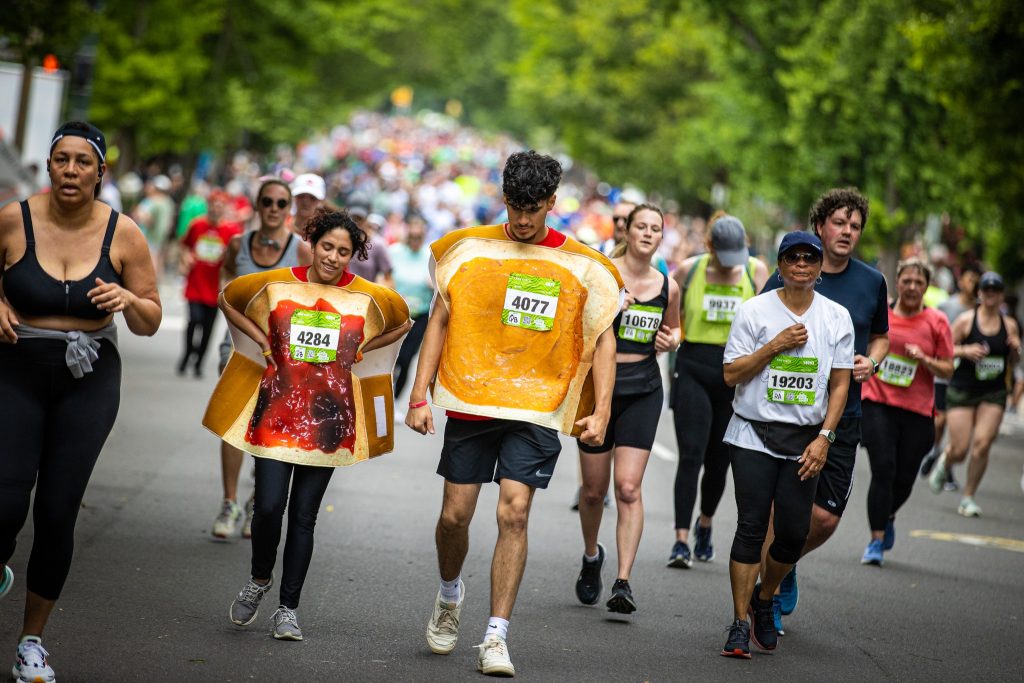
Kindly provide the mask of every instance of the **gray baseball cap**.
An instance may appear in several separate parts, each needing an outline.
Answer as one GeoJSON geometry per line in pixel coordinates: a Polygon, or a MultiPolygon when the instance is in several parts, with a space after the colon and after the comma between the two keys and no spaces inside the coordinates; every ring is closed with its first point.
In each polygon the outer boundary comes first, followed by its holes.
{"type": "Polygon", "coordinates": [[[733,267],[745,264],[749,257],[745,230],[743,224],[736,218],[732,216],[724,216],[713,223],[711,234],[711,244],[715,255],[720,263],[726,267],[733,267]]]}

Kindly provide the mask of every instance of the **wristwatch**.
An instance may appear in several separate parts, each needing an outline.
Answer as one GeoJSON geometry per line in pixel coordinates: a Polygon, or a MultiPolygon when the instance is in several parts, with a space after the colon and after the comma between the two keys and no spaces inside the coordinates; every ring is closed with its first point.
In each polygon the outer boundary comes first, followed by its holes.
{"type": "Polygon", "coordinates": [[[824,436],[830,444],[834,444],[837,436],[835,432],[831,430],[823,429],[819,431],[819,436],[824,436]]]}
{"type": "Polygon", "coordinates": [[[872,357],[868,356],[868,358],[871,362],[873,366],[873,369],[872,374],[877,374],[880,368],[880,363],[875,361],[872,357]]]}

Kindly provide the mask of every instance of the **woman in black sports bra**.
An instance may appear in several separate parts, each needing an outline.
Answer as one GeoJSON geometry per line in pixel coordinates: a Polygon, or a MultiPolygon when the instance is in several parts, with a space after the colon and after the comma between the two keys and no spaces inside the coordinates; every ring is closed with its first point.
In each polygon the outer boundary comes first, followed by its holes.
{"type": "Polygon", "coordinates": [[[162,317],[150,252],[141,231],[131,220],[96,200],[105,168],[106,145],[102,132],[85,122],[64,123],[53,137],[47,167],[52,190],[0,209],[0,288],[0,433],[5,441],[0,451],[0,598],[9,591],[14,575],[8,563],[14,553],[15,540],[28,515],[30,500],[35,487],[33,544],[26,579],[26,608],[15,668],[20,680],[54,680],[40,641],[43,629],[64,585],[70,567],[77,514],[93,468],[118,412],[121,371],[113,315],[121,311],[128,328],[137,335],[154,335],[162,317]]]}
{"type": "Polygon", "coordinates": [[[614,265],[618,268],[626,287],[627,301],[613,323],[616,340],[616,374],[611,410],[604,443],[593,447],[579,440],[582,480],[579,510],[584,543],[584,554],[581,571],[576,583],[576,595],[582,604],[594,605],[600,600],[602,589],[601,570],[605,557],[604,547],[597,542],[604,504],[614,467],[614,486],[617,509],[617,573],[607,605],[609,611],[628,614],[637,608],[628,582],[643,529],[642,480],[663,408],[663,392],[661,372],[656,359],[656,353],[673,350],[678,346],[680,333],[680,293],[677,283],[663,275],[650,264],[662,240],[663,216],[659,207],[640,203],[627,217],[625,240],[612,254],[614,265]]]}

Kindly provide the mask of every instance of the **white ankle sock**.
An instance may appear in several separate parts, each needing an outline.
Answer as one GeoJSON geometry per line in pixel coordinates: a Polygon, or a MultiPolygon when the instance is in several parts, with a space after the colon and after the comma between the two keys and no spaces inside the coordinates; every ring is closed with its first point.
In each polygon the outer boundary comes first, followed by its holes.
{"type": "Polygon", "coordinates": [[[507,633],[509,624],[508,620],[493,616],[491,616],[488,621],[488,626],[485,632],[485,637],[492,635],[497,635],[504,639],[507,639],[507,633]]]}
{"type": "Polygon", "coordinates": [[[448,603],[458,603],[462,598],[460,587],[461,575],[450,581],[446,581],[442,579],[440,583],[441,600],[448,603]]]}
{"type": "Polygon", "coordinates": [[[592,556],[584,554],[584,560],[589,563],[593,563],[597,561],[600,557],[600,551],[592,556]]]}

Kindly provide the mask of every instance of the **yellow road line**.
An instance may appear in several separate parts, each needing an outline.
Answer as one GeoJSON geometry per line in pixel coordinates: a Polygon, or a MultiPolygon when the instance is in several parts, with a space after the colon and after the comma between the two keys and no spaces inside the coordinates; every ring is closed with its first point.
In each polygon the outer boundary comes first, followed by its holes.
{"type": "Polygon", "coordinates": [[[1024,541],[1000,537],[925,530],[914,530],[910,532],[910,536],[916,538],[926,538],[934,540],[960,543],[975,546],[989,547],[1024,553],[1024,541]]]}

